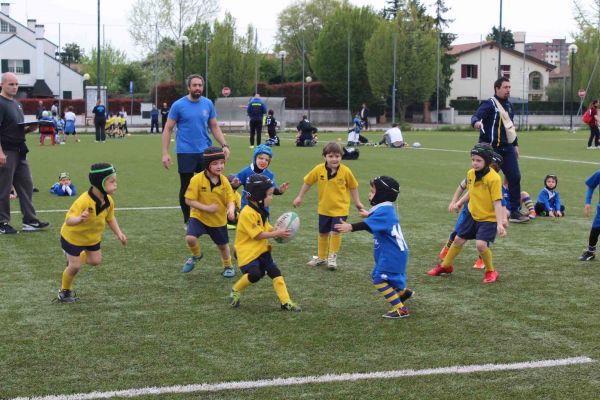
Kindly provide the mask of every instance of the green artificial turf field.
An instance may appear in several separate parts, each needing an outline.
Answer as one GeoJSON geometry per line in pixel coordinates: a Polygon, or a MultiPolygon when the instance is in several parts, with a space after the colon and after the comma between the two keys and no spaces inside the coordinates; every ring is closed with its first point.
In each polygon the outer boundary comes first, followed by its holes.
{"type": "MultiPolygon", "coordinates": [[[[226,390],[155,395],[143,392],[138,399],[373,399],[377,398],[432,399],[476,398],[481,399],[593,399],[600,393],[600,314],[598,305],[600,263],[576,261],[586,246],[592,217],[583,217],[584,180],[599,168],[600,151],[586,150],[587,132],[528,132],[520,134],[522,185],[535,199],[547,173],[558,174],[558,189],[566,206],[565,219],[539,218],[525,225],[510,224],[506,238],[498,238],[491,249],[500,278],[496,284],[482,285],[483,272],[471,269],[477,255],[471,242],[457,258],[452,276],[432,278],[425,273],[432,267],[458,216],[445,211],[452,194],[470,166],[469,150],[476,140],[476,132],[405,132],[408,142],[420,141],[422,149],[360,148],[360,160],[346,162],[359,181],[362,202],[368,205],[369,180],[379,175],[391,175],[400,182],[399,212],[401,225],[410,249],[407,280],[416,293],[407,303],[411,318],[389,321],[380,317],[389,308],[371,284],[372,236],[365,231],[344,236],[336,272],[304,265],[317,250],[316,188],[311,188],[298,212],[302,223],[298,234],[289,244],[273,244],[273,255],[285,277],[292,299],[303,306],[302,314],[282,313],[268,277],[243,292],[239,310],[227,305],[232,281],[222,277],[218,251],[206,236],[201,238],[205,257],[191,274],[180,273],[188,254],[177,197],[179,181],[175,165],[168,171],[161,166],[160,136],[139,134],[97,145],[89,135],[83,135],[81,143],[40,147],[35,136],[29,137],[29,156],[35,184],[41,190],[33,196],[40,220],[52,222],[49,230],[0,237],[0,322],[0,399],[200,384],[210,384],[315,375],[427,369],[488,364],[505,364],[586,356],[595,362],[570,366],[318,383],[241,390],[225,385],[226,390]],[[79,193],[89,188],[87,173],[92,162],[112,162],[118,170],[117,218],[130,243],[124,248],[108,228],[101,243],[105,261],[98,267],[84,267],[73,284],[80,301],[71,305],[52,303],[59,287],[65,260],[59,245],[59,230],[72,198],[58,198],[47,192],[61,171],[69,171],[79,193]]],[[[323,133],[316,148],[293,148],[290,133],[285,133],[281,147],[275,147],[271,167],[279,183],[290,181],[288,193],[275,197],[271,210],[274,217],[290,209],[305,174],[321,160],[322,144],[346,134],[323,133]]],[[[225,173],[235,173],[251,162],[247,137],[229,135],[232,156],[225,173]]],[[[20,214],[12,214],[12,225],[20,230],[20,214]]],[[[372,141],[380,139],[381,131],[367,134],[372,141]]],[[[352,206],[350,222],[360,219],[352,206]]],[[[18,202],[12,201],[12,211],[18,211],[18,202]]]]}

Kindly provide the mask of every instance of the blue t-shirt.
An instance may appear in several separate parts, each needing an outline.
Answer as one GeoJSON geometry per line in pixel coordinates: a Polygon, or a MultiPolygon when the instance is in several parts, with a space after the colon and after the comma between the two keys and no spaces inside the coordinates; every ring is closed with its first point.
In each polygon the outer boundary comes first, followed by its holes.
{"type": "Polygon", "coordinates": [[[203,96],[197,101],[192,101],[186,95],[175,102],[172,106],[169,112],[168,118],[175,120],[177,124],[176,149],[176,153],[203,153],[204,150],[212,145],[212,141],[209,135],[208,128],[208,121],[216,117],[216,111],[212,101],[203,96]]]}
{"type": "MultiPolygon", "coordinates": [[[[239,179],[242,186],[244,192],[241,197],[241,203],[240,210],[247,204],[246,193],[246,183],[248,178],[254,174],[259,173],[254,171],[254,164],[250,164],[249,166],[243,169],[237,174],[237,178],[239,179]]],[[[269,178],[273,183],[276,190],[279,188],[274,178],[274,174],[269,170],[265,168],[260,174],[265,176],[269,178]]]]}
{"type": "Polygon", "coordinates": [[[105,122],[106,120],[106,109],[104,105],[96,105],[91,112],[95,114],[95,122],[105,122]]]}
{"type": "Polygon", "coordinates": [[[389,202],[383,202],[370,209],[370,215],[363,221],[369,226],[374,238],[374,254],[375,264],[372,275],[390,274],[395,277],[401,277],[405,279],[406,266],[408,259],[408,247],[405,241],[393,203],[389,202]]]}

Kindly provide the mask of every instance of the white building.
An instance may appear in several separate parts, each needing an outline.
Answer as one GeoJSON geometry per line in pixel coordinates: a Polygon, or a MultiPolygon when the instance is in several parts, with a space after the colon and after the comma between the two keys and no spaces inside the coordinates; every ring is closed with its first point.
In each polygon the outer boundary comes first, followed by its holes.
{"type": "Polygon", "coordinates": [[[57,45],[44,38],[44,25],[37,24],[35,19],[28,20],[26,27],[10,17],[10,3],[0,3],[0,62],[1,72],[13,72],[18,75],[20,89],[17,97],[52,97],[64,99],[83,98],[83,79],[82,75],[57,60],[55,56],[59,49],[57,45]]]}
{"type": "MultiPolygon", "coordinates": [[[[493,94],[493,83],[498,77],[498,48],[496,42],[481,42],[455,45],[448,53],[456,56],[457,60],[453,66],[454,70],[452,78],[451,91],[448,100],[459,99],[476,99],[480,100],[488,98],[493,94]]],[[[547,62],[524,54],[524,33],[517,31],[514,35],[515,41],[515,49],[503,48],[501,54],[501,67],[502,75],[510,79],[512,87],[511,98],[534,100],[547,100],[545,89],[549,82],[550,72],[557,67],[547,62]]]]}

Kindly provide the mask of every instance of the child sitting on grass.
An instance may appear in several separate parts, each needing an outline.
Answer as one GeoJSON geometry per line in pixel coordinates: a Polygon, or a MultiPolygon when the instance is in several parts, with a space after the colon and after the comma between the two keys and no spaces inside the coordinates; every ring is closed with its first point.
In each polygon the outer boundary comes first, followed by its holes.
{"type": "Polygon", "coordinates": [[[556,189],[558,180],[556,175],[550,174],[544,178],[544,187],[539,193],[535,207],[535,213],[540,216],[559,217],[563,217],[565,209],[564,205],[562,205],[559,193],[556,189]]]}
{"type": "Polygon", "coordinates": [[[67,172],[60,172],[58,179],[59,181],[54,184],[50,189],[50,193],[54,194],[58,196],[76,196],[76,190],[74,184],[73,184],[69,175],[67,172]]]}

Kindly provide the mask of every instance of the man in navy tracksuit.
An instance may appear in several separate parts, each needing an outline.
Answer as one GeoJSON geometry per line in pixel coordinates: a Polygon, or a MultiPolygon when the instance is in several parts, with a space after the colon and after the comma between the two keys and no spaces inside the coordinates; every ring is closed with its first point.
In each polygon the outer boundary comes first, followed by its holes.
{"type": "MultiPolygon", "coordinates": [[[[518,138],[512,143],[508,142],[504,125],[501,119],[500,112],[492,98],[481,102],[476,114],[471,117],[471,125],[480,131],[479,142],[491,144],[496,152],[500,154],[503,158],[502,170],[508,181],[508,188],[511,214],[509,220],[518,223],[527,222],[530,218],[520,213],[520,194],[521,190],[520,183],[521,177],[518,160],[519,156],[518,138]]],[[[509,79],[502,77],[495,81],[494,85],[495,93],[495,99],[501,104],[512,120],[514,116],[514,109],[509,100],[511,85],[509,79]]]]}
{"type": "Polygon", "coordinates": [[[250,147],[253,148],[254,146],[254,138],[256,134],[256,145],[261,145],[261,137],[263,121],[263,116],[267,113],[267,109],[266,105],[262,99],[260,99],[260,95],[257,93],[250,101],[247,106],[247,113],[250,119],[250,147]]]}

